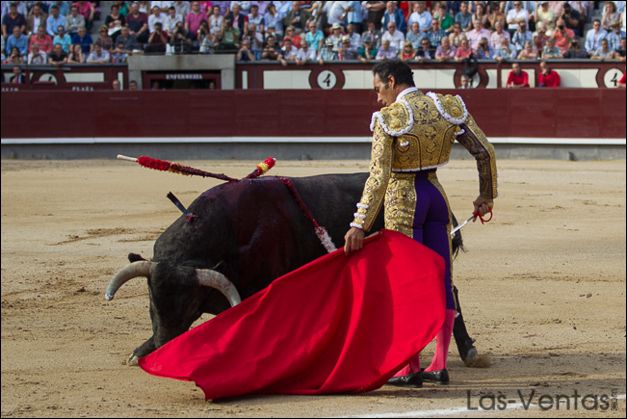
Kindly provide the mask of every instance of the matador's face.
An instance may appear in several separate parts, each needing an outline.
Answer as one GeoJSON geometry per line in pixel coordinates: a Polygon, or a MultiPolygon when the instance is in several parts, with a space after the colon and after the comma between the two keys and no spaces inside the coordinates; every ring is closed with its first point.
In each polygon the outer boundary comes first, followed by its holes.
{"type": "Polygon", "coordinates": [[[380,78],[378,74],[375,74],[373,80],[373,85],[375,93],[377,93],[377,101],[380,105],[384,106],[388,106],[395,102],[397,95],[395,87],[396,83],[394,77],[390,76],[385,84],[380,78]]]}

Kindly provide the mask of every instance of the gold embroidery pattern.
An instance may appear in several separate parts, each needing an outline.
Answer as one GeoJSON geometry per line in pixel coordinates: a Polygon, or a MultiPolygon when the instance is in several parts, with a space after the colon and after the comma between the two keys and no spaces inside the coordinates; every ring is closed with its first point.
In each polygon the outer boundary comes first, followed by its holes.
{"type": "MultiPolygon", "coordinates": [[[[413,238],[413,222],[415,214],[416,197],[413,173],[402,173],[402,171],[412,171],[441,166],[449,160],[452,145],[456,138],[476,159],[479,172],[481,195],[487,198],[495,198],[497,189],[496,172],[496,163],[494,149],[472,117],[468,115],[466,122],[457,126],[446,120],[440,113],[434,102],[430,97],[418,92],[409,94],[404,98],[411,108],[411,113],[399,102],[381,110],[384,127],[378,118],[374,118],[374,126],[370,174],[365,186],[352,226],[358,226],[367,231],[371,228],[385,200],[385,226],[413,238]],[[386,131],[398,131],[409,127],[411,123],[408,118],[413,115],[414,120],[411,130],[406,134],[396,137],[390,136],[386,131]],[[461,129],[466,132],[456,137],[455,133],[461,129]]],[[[438,95],[443,111],[455,118],[462,118],[466,113],[464,105],[457,97],[438,95]]],[[[447,200],[447,198],[441,186],[433,173],[433,183],[447,200]]]]}
{"type": "Polygon", "coordinates": [[[362,226],[365,231],[369,231],[377,217],[383,203],[391,172],[392,150],[392,146],[393,138],[386,134],[382,128],[380,122],[377,121],[374,128],[372,150],[371,155],[370,174],[366,182],[357,212],[361,217],[356,216],[353,221],[353,224],[362,226]]]}
{"type": "Polygon", "coordinates": [[[450,95],[437,95],[445,111],[452,117],[456,119],[460,119],[464,114],[464,109],[457,97],[450,95]]]}
{"type": "Polygon", "coordinates": [[[488,141],[484,133],[478,126],[472,116],[469,116],[466,123],[461,125],[465,132],[456,139],[477,159],[477,167],[479,172],[480,188],[480,195],[485,198],[489,199],[493,199],[497,197],[497,173],[495,152],[493,147],[488,141]]]}
{"type": "Polygon", "coordinates": [[[409,133],[399,138],[395,143],[394,158],[392,165],[392,169],[407,168],[415,167],[421,161],[420,154],[420,147],[419,143],[420,139],[412,133],[409,133]]]}
{"type": "Polygon", "coordinates": [[[389,106],[384,108],[380,111],[385,125],[390,131],[394,132],[398,132],[408,127],[411,122],[410,119],[410,115],[408,111],[404,105],[398,102],[396,102],[389,106]]]}
{"type": "Polygon", "coordinates": [[[397,231],[413,239],[413,225],[417,198],[415,188],[415,174],[392,173],[385,196],[385,228],[397,231]]]}
{"type": "MultiPolygon", "coordinates": [[[[441,116],[433,100],[427,96],[420,93],[406,95],[405,99],[413,111],[414,122],[413,127],[407,134],[399,136],[395,146],[392,167],[392,171],[417,170],[439,166],[448,162],[456,129],[452,130],[453,126],[441,116]]],[[[461,106],[456,102],[461,112],[461,106]]]]}
{"type": "Polygon", "coordinates": [[[439,146],[443,140],[442,135],[437,135],[439,134],[435,127],[431,125],[426,125],[422,131],[423,139],[423,148],[424,154],[423,154],[425,162],[435,162],[440,163],[437,160],[437,156],[434,154],[441,149],[437,146],[439,146]]]}

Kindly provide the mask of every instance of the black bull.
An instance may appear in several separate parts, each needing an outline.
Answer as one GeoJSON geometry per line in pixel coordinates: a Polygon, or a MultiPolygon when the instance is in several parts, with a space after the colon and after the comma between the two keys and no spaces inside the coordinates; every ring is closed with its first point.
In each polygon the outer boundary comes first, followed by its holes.
{"type": "MultiPolygon", "coordinates": [[[[214,285],[229,278],[243,300],[264,288],[273,280],[323,255],[326,251],[315,234],[311,223],[284,184],[274,176],[219,185],[203,193],[188,208],[196,217],[191,221],[182,215],[161,234],[155,243],[152,262],[144,261],[139,255],[129,254],[130,265],[118,273],[110,282],[107,292],[109,300],[126,281],[136,277],[147,277],[150,297],[150,312],[153,334],[148,340],[134,350],[131,360],[146,355],[185,331],[204,313],[218,314],[230,307],[229,299],[214,285]]],[[[319,223],[327,229],[333,241],[338,247],[344,244],[343,236],[348,229],[367,178],[368,173],[323,175],[291,179],[301,197],[319,223]]],[[[464,326],[462,317],[457,316],[454,333],[461,358],[467,363],[476,357],[476,351],[464,326]]],[[[459,232],[453,240],[453,253],[463,244],[459,232]]],[[[383,228],[383,217],[381,212],[372,232],[383,228]]]]}

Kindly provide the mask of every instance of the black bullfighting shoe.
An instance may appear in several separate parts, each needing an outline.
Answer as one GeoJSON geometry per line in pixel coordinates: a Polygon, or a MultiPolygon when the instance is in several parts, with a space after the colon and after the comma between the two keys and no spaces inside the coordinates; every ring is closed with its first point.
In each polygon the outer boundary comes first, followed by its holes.
{"type": "Polygon", "coordinates": [[[394,377],[388,380],[387,384],[390,385],[404,387],[415,387],[419,388],[422,387],[422,380],[421,373],[414,373],[404,376],[394,377]]]}
{"type": "Polygon", "coordinates": [[[439,384],[441,385],[445,384],[449,384],[449,375],[447,369],[433,371],[427,372],[425,371],[421,372],[422,381],[439,384]]]}

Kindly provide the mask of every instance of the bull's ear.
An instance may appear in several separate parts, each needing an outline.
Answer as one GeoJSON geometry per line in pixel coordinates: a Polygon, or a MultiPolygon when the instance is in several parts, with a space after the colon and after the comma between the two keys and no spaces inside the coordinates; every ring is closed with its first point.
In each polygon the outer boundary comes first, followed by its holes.
{"type": "Polygon", "coordinates": [[[132,263],[138,261],[145,261],[148,259],[143,258],[141,255],[133,253],[129,253],[128,255],[128,259],[130,263],[132,263]]]}
{"type": "Polygon", "coordinates": [[[227,299],[232,307],[240,303],[241,302],[241,298],[234,284],[225,276],[220,272],[210,269],[196,269],[196,277],[198,286],[214,288],[220,291],[227,299]]]}

